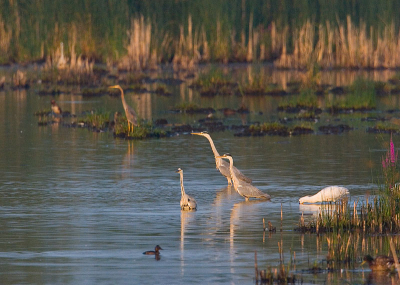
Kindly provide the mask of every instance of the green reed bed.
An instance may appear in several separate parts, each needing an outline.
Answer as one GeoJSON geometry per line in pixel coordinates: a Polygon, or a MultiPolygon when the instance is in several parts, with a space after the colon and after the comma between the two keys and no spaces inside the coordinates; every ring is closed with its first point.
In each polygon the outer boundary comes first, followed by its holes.
{"type": "Polygon", "coordinates": [[[138,1],[135,5],[130,1],[97,2],[93,0],[87,0],[76,3],[62,1],[36,0],[28,3],[17,1],[3,3],[0,18],[0,63],[23,62],[42,60],[54,63],[60,53],[60,43],[64,43],[64,54],[70,60],[81,57],[82,61],[88,59],[113,65],[125,70],[157,69],[160,63],[172,63],[177,69],[190,69],[199,62],[255,62],[276,59],[275,66],[285,68],[305,68],[311,62],[315,62],[323,68],[347,67],[352,68],[398,68],[400,59],[396,56],[399,50],[397,12],[399,7],[397,1],[387,1],[383,4],[375,0],[368,0],[364,10],[357,5],[349,5],[345,3],[335,3],[332,10],[332,3],[310,3],[304,0],[296,3],[288,0],[276,2],[264,1],[219,0],[215,1],[138,1]],[[383,14],[385,21],[380,20],[383,14]]]}

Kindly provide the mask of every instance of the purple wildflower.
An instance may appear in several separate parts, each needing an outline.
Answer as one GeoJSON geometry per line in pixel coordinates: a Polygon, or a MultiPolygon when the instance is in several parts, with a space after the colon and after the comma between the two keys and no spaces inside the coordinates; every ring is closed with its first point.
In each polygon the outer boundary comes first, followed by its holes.
{"type": "Polygon", "coordinates": [[[395,151],[394,146],[392,139],[392,135],[390,141],[390,159],[392,166],[394,166],[396,162],[397,159],[397,155],[395,155],[395,151]]]}

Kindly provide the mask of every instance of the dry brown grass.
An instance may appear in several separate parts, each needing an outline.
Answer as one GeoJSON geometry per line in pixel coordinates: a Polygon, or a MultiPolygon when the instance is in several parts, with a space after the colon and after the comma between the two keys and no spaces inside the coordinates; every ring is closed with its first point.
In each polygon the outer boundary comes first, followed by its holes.
{"type": "Polygon", "coordinates": [[[396,33],[394,23],[387,25],[381,34],[377,29],[370,27],[368,34],[365,22],[361,22],[359,28],[353,25],[349,15],[345,24],[339,23],[335,28],[328,22],[324,25],[320,25],[316,28],[314,24],[308,21],[300,28],[294,32],[292,38],[294,45],[292,54],[287,54],[287,46],[283,46],[281,56],[274,63],[276,67],[285,68],[306,69],[310,63],[316,63],[322,68],[395,68],[400,66],[400,33],[396,33]]]}
{"type": "Polygon", "coordinates": [[[128,53],[119,61],[118,68],[121,69],[131,71],[135,70],[138,71],[149,68],[156,68],[157,64],[157,55],[155,50],[151,51],[152,30],[152,26],[150,22],[146,20],[145,20],[143,16],[139,18],[133,19],[131,23],[131,27],[129,31],[127,31],[128,37],[128,43],[126,47],[128,53]]]}

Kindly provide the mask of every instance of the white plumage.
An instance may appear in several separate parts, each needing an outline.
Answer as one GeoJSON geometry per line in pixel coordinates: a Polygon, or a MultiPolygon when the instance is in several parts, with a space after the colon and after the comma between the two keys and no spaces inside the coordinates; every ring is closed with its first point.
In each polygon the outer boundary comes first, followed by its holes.
{"type": "Polygon", "coordinates": [[[305,196],[299,199],[299,204],[308,203],[331,202],[333,202],[343,198],[344,197],[350,194],[348,189],[344,187],[338,186],[329,186],[325,188],[324,188],[316,194],[312,196],[305,196]]]}

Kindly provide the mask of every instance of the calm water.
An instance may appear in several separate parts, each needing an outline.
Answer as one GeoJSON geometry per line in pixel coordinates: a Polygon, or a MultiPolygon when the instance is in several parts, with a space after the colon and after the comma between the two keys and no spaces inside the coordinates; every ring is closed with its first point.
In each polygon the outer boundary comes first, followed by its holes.
{"type": "MultiPolygon", "coordinates": [[[[253,179],[255,185],[272,197],[270,202],[244,201],[217,171],[209,144],[205,138],[183,135],[170,138],[139,141],[115,140],[110,133],[93,133],[85,129],[72,129],[57,125],[39,128],[34,112],[49,107],[50,97],[40,97],[33,90],[0,93],[0,191],[0,277],[2,284],[140,284],[148,283],[179,284],[185,283],[254,284],[254,251],[258,252],[258,264],[260,268],[279,266],[278,242],[283,242],[285,262],[289,261],[290,251],[296,252],[296,275],[306,283],[322,283],[335,284],[344,282],[363,283],[369,274],[368,269],[357,268],[340,272],[313,275],[300,272],[316,262],[321,263],[326,259],[326,239],[294,232],[301,210],[311,215],[316,208],[299,208],[298,198],[316,192],[327,185],[342,185],[349,188],[354,200],[363,199],[366,192],[377,188],[374,183],[388,137],[366,134],[363,127],[344,135],[313,135],[294,137],[235,138],[230,131],[211,134],[220,153],[229,152],[234,156],[236,166],[253,179]],[[180,197],[179,175],[174,171],[179,167],[184,170],[184,183],[187,193],[194,196],[198,203],[198,212],[181,212],[179,205],[180,197]],[[158,243],[163,249],[159,262],[150,256],[141,255],[143,251],[153,249],[158,243]],[[262,218],[279,228],[276,234],[263,236],[262,218]],[[281,204],[284,212],[283,232],[279,232],[281,204]]],[[[236,98],[200,99],[184,86],[177,86],[171,99],[152,95],[129,95],[126,99],[136,105],[141,116],[154,119],[167,117],[171,122],[194,121],[197,117],[169,113],[165,110],[184,100],[198,100],[203,106],[236,105],[236,98]]],[[[84,99],[77,95],[63,95],[54,97],[64,109],[76,114],[94,108],[101,108],[113,111],[123,111],[120,99],[107,96],[98,98],[84,99]]],[[[270,107],[270,112],[261,116],[274,116],[276,99],[264,97],[255,99],[270,107]]],[[[252,113],[246,120],[261,119],[252,113]]],[[[232,117],[232,121],[242,121],[239,117],[232,117]]],[[[264,105],[253,102],[259,108],[264,105]]]]}

